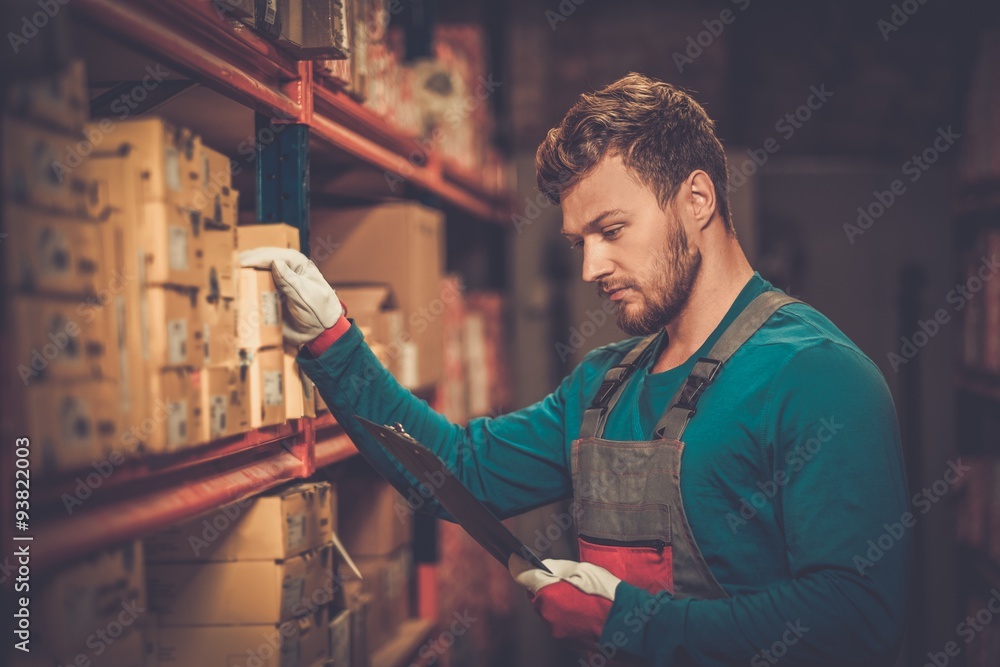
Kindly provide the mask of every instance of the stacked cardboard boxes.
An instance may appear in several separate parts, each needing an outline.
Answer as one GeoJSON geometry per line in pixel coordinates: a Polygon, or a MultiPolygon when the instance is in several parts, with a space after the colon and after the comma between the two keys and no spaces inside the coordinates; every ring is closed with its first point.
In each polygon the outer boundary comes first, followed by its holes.
{"type": "MultiPolygon", "coordinates": [[[[391,303],[397,304],[401,316],[390,316],[388,321],[396,321],[383,333],[390,339],[375,341],[385,345],[390,361],[389,366],[403,386],[413,389],[431,386],[443,375],[443,313],[448,302],[460,296],[445,290],[442,282],[444,255],[443,215],[438,211],[413,203],[400,202],[369,207],[337,209],[313,209],[311,223],[312,254],[321,272],[336,287],[349,287],[360,282],[388,285],[391,290],[391,303]]],[[[353,317],[352,303],[344,298],[349,317],[353,317]]],[[[389,304],[387,295],[376,309],[384,309],[389,304]]]]}
{"type": "Polygon", "coordinates": [[[342,507],[338,519],[340,534],[347,552],[352,555],[363,577],[361,581],[353,580],[345,564],[340,564],[338,574],[344,581],[345,602],[357,619],[354,636],[355,652],[371,654],[394,637],[400,625],[410,617],[412,568],[412,515],[415,510],[394,488],[367,468],[363,462],[352,463],[338,487],[343,496],[353,501],[342,507]]]}
{"type": "Polygon", "coordinates": [[[212,514],[149,538],[146,543],[149,603],[158,620],[158,658],[160,667],[202,664],[227,664],[236,659],[274,667],[297,665],[311,667],[325,663],[329,656],[329,604],[335,595],[333,538],[335,525],[330,485],[326,482],[304,483],[221,508],[212,514]]]}
{"type": "Polygon", "coordinates": [[[148,610],[141,542],[131,542],[100,553],[47,577],[37,593],[32,586],[31,627],[30,655],[15,651],[14,667],[54,667],[58,665],[91,665],[95,667],[145,667],[155,631],[148,610]]]}
{"type": "Polygon", "coordinates": [[[2,213],[2,245],[5,291],[3,320],[11,330],[12,362],[23,387],[23,409],[5,406],[22,422],[17,426],[32,435],[32,470],[40,475],[85,464],[106,454],[118,440],[123,425],[118,410],[121,370],[113,346],[115,309],[121,305],[121,276],[103,261],[110,227],[105,217],[106,194],[92,173],[89,147],[82,135],[87,116],[86,80],[81,63],[53,76],[15,84],[8,89],[0,122],[2,213]]]}

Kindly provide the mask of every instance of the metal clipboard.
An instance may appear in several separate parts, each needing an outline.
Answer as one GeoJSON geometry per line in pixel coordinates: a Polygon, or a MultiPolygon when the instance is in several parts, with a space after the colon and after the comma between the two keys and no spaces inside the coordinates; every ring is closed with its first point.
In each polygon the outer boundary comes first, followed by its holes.
{"type": "Polygon", "coordinates": [[[446,467],[442,460],[406,432],[400,424],[396,423],[392,427],[382,426],[360,417],[356,417],[371,435],[419,481],[465,530],[477,542],[506,568],[511,555],[516,554],[535,567],[550,572],[538,557],[503,525],[446,467]]]}

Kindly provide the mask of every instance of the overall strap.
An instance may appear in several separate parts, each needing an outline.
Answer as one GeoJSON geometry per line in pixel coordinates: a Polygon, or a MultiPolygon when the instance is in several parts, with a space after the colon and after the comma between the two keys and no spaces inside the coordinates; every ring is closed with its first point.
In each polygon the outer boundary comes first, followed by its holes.
{"type": "Polygon", "coordinates": [[[755,298],[740,314],[726,330],[710,350],[707,357],[700,358],[673,398],[669,407],[656,425],[654,432],[656,438],[681,440],[689,420],[694,416],[699,398],[714,380],[723,364],[781,307],[801,301],[781,292],[768,291],[755,298]]]}
{"type": "Polygon", "coordinates": [[[608,370],[597,393],[590,406],[584,413],[580,433],[581,438],[598,438],[602,436],[607,417],[619,399],[630,377],[638,366],[642,355],[662,332],[647,336],[632,348],[617,365],[608,370]]]}

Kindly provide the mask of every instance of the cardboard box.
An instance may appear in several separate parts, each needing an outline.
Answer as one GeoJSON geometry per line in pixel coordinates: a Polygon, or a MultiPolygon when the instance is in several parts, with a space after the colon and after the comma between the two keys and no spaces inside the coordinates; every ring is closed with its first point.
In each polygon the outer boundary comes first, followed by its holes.
{"type": "Polygon", "coordinates": [[[238,294],[238,284],[237,279],[239,268],[239,260],[236,248],[235,228],[231,227],[227,229],[206,228],[203,232],[204,238],[204,257],[203,262],[205,274],[201,280],[206,296],[213,298],[236,298],[238,294]]]}
{"type": "MultiPolygon", "coordinates": [[[[105,374],[118,380],[122,419],[128,432],[133,432],[149,415],[149,377],[146,371],[149,353],[147,324],[143,315],[149,311],[144,286],[145,256],[139,245],[142,215],[138,159],[135,154],[117,155],[94,155],[88,162],[88,168],[95,178],[107,187],[110,205],[100,226],[103,257],[99,281],[108,298],[104,300],[109,319],[109,330],[112,334],[112,355],[116,358],[105,374]]],[[[127,446],[138,448],[139,438],[132,438],[127,446]]]]}
{"type": "Polygon", "coordinates": [[[88,645],[77,650],[75,654],[59,657],[47,646],[40,646],[37,641],[32,641],[32,652],[27,654],[16,651],[10,667],[66,667],[85,664],[89,667],[155,667],[155,663],[149,662],[151,640],[147,629],[130,626],[121,634],[113,638],[107,631],[100,638],[95,634],[88,645]]]}
{"type": "Polygon", "coordinates": [[[237,234],[238,248],[241,252],[260,247],[277,247],[300,251],[300,234],[297,228],[284,223],[256,223],[251,220],[238,226],[237,234]]]}
{"type": "Polygon", "coordinates": [[[32,646],[44,647],[63,661],[88,651],[87,640],[99,629],[126,620],[138,626],[147,620],[147,603],[142,545],[141,541],[132,541],[94,555],[56,573],[32,595],[33,628],[39,635],[33,638],[32,646]]]}
{"type": "Polygon", "coordinates": [[[210,367],[200,370],[200,385],[202,392],[203,432],[201,438],[204,442],[246,432],[250,430],[249,382],[243,370],[238,365],[210,367]]]}
{"type": "Polygon", "coordinates": [[[231,201],[230,197],[232,186],[232,174],[231,161],[229,157],[201,144],[201,171],[193,202],[194,207],[201,211],[206,223],[219,225],[224,224],[221,213],[224,199],[231,201]]]}
{"type": "Polygon", "coordinates": [[[397,377],[403,385],[412,388],[431,385],[439,380],[443,372],[443,331],[441,314],[447,299],[458,297],[442,291],[443,257],[443,217],[441,212],[412,203],[394,203],[371,207],[340,209],[313,209],[311,213],[311,242],[316,263],[325,277],[334,285],[364,282],[384,283],[390,286],[404,318],[404,342],[399,346],[400,369],[397,377]]]}
{"type": "Polygon", "coordinates": [[[239,273],[237,331],[240,349],[253,350],[260,348],[280,346],[283,340],[282,325],[282,302],[280,293],[275,285],[270,271],[250,268],[240,268],[239,273]]]}
{"type": "Polygon", "coordinates": [[[388,482],[369,472],[361,472],[361,465],[352,465],[351,473],[338,482],[338,495],[352,499],[350,503],[342,504],[338,517],[339,534],[347,551],[353,556],[388,556],[412,541],[412,511],[407,502],[388,482]]]}
{"type": "Polygon", "coordinates": [[[139,158],[143,202],[170,202],[180,206],[193,207],[194,199],[203,176],[203,160],[200,138],[189,130],[177,127],[159,118],[150,117],[117,122],[112,132],[106,132],[99,127],[95,130],[108,135],[109,145],[101,147],[111,151],[135,152],[139,158]]]}
{"type": "Polygon", "coordinates": [[[65,298],[59,299],[16,294],[10,302],[16,337],[15,357],[18,374],[25,384],[46,380],[99,378],[109,355],[108,343],[113,338],[106,328],[108,323],[106,315],[100,308],[82,299],[65,298]]]}
{"type": "MultiPolygon", "coordinates": [[[[348,595],[356,599],[359,595],[371,596],[367,615],[368,627],[367,641],[372,652],[394,636],[399,626],[409,618],[412,559],[410,545],[405,545],[390,556],[358,557],[355,561],[363,577],[360,583],[360,593],[352,590],[348,595]]],[[[350,581],[352,576],[351,572],[342,562],[338,567],[338,574],[342,581],[350,581]]]]}
{"type": "Polygon", "coordinates": [[[327,609],[323,607],[312,615],[277,625],[252,625],[161,627],[158,634],[159,650],[159,667],[230,667],[252,664],[256,667],[311,667],[326,660],[328,656],[327,626],[329,622],[327,609]]]}
{"type": "Polygon", "coordinates": [[[328,630],[329,652],[335,666],[344,665],[351,665],[351,611],[346,609],[337,614],[329,623],[328,630]]]}
{"type": "Polygon", "coordinates": [[[284,560],[330,543],[332,536],[332,524],[329,499],[330,485],[324,481],[298,484],[226,506],[209,515],[172,528],[147,538],[145,544],[147,560],[151,562],[260,560],[284,560]]]}
{"type": "Polygon", "coordinates": [[[243,560],[226,562],[149,564],[147,579],[150,609],[156,613],[160,626],[199,625],[272,625],[308,614],[329,601],[332,588],[332,546],[328,545],[283,561],[243,560]]]}
{"type": "Polygon", "coordinates": [[[140,243],[146,258],[145,279],[149,284],[172,285],[198,288],[204,285],[207,273],[204,263],[205,247],[205,238],[200,211],[163,201],[150,201],[143,205],[140,243]]]}
{"type": "MultiPolygon", "coordinates": [[[[307,380],[296,363],[297,349],[286,345],[283,349],[284,377],[286,381],[285,390],[285,420],[301,418],[306,415],[305,394],[303,383],[307,380]]],[[[313,398],[310,394],[310,399],[314,402],[313,398]]],[[[315,413],[314,407],[311,411],[315,413]]]]}
{"type": "Polygon", "coordinates": [[[143,430],[147,451],[156,453],[176,451],[206,442],[207,429],[204,423],[206,417],[202,406],[201,377],[198,370],[183,368],[166,368],[150,374],[150,402],[147,408],[149,420],[143,420],[148,427],[143,430]]]}
{"type": "Polygon", "coordinates": [[[79,135],[65,134],[51,131],[21,120],[8,117],[0,119],[0,173],[4,201],[30,204],[39,208],[89,218],[97,207],[96,202],[101,196],[97,186],[84,167],[86,160],[76,150],[77,144],[82,143],[79,135]]]}
{"type": "Polygon", "coordinates": [[[371,606],[371,595],[361,595],[353,599],[350,609],[351,613],[351,660],[350,665],[360,665],[365,666],[370,665],[370,654],[369,647],[372,642],[369,641],[369,613],[371,606]]]}
{"type": "Polygon", "coordinates": [[[9,237],[3,244],[9,286],[16,289],[70,295],[94,294],[97,290],[101,264],[101,248],[100,227],[97,223],[75,217],[43,212],[22,205],[10,204],[4,210],[5,227],[9,232],[9,237]]]}
{"type": "Polygon", "coordinates": [[[344,2],[334,2],[330,0],[286,0],[278,4],[277,13],[280,24],[280,36],[276,43],[298,59],[337,58],[346,58],[349,54],[349,45],[344,2]]]}
{"type": "Polygon", "coordinates": [[[250,426],[254,428],[284,423],[286,414],[285,395],[288,380],[285,370],[283,349],[279,347],[260,350],[243,350],[248,360],[250,397],[250,426]]]}
{"type": "Polygon", "coordinates": [[[198,294],[195,290],[170,286],[148,286],[145,291],[147,309],[144,331],[148,345],[148,352],[143,356],[149,360],[150,368],[156,369],[172,367],[200,367],[204,360],[204,330],[199,319],[198,294]]]}
{"type": "Polygon", "coordinates": [[[56,129],[74,133],[82,131],[89,116],[89,98],[84,64],[82,60],[75,60],[59,73],[45,76],[36,76],[28,79],[14,80],[6,87],[5,110],[9,113],[33,122],[45,124],[56,129]]]}
{"type": "Polygon", "coordinates": [[[102,459],[113,449],[120,436],[121,422],[117,409],[117,384],[96,379],[83,381],[33,382],[25,390],[25,430],[32,440],[31,453],[32,470],[38,475],[88,466],[92,461],[102,459]]]}
{"type": "Polygon", "coordinates": [[[202,326],[203,362],[204,366],[233,366],[239,363],[239,353],[238,349],[236,300],[227,298],[212,300],[202,291],[198,294],[199,318],[202,326]]]}

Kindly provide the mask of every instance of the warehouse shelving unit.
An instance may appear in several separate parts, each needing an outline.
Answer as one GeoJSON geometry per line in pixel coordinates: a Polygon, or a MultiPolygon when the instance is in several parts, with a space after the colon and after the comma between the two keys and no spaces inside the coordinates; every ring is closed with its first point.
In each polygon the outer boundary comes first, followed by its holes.
{"type": "MultiPolygon", "coordinates": [[[[287,142],[258,147],[256,201],[258,213],[277,204],[278,215],[301,230],[304,249],[308,247],[309,179],[321,184],[347,178],[351,193],[356,173],[385,190],[387,176],[403,186],[394,195],[427,199],[468,218],[497,223],[505,222],[508,210],[500,172],[471,174],[451,164],[415,139],[405,135],[319,75],[313,62],[295,60],[239,21],[219,13],[208,0],[77,0],[68,7],[74,22],[120,48],[162,64],[192,83],[166,87],[151,105],[135,113],[161,112],[174,96],[183,96],[185,114],[208,119],[207,125],[193,128],[207,140],[221,145],[249,132],[259,140],[262,123],[296,129],[296,154],[289,156],[287,142]],[[286,170],[289,161],[297,164],[298,181],[283,182],[277,191],[269,182],[268,168],[286,170]],[[288,215],[289,191],[303,206],[288,215]]],[[[290,481],[311,477],[317,470],[355,456],[358,450],[329,413],[252,431],[182,451],[119,460],[107,476],[91,467],[32,481],[33,572],[41,574],[114,544],[143,537],[290,481]]],[[[396,638],[373,656],[373,666],[386,667],[405,664],[434,631],[434,621],[420,617],[405,624],[396,638]]],[[[5,400],[18,396],[17,388],[4,385],[5,400]]],[[[417,393],[422,399],[433,400],[433,388],[417,393]]],[[[187,124],[186,116],[174,114],[177,124],[187,124]]],[[[1,530],[9,539],[11,527],[1,530]]]]}

